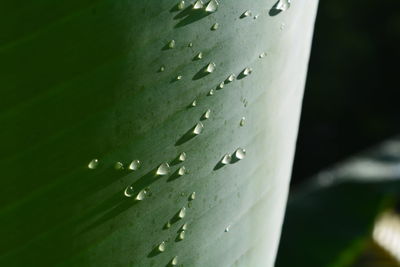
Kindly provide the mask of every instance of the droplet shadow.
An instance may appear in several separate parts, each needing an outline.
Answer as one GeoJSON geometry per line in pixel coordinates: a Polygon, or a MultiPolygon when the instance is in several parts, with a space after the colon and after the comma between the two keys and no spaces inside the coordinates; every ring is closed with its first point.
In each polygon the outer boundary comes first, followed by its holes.
{"type": "Polygon", "coordinates": [[[192,139],[197,135],[193,133],[193,131],[196,126],[193,127],[189,130],[181,137],[176,141],[175,146],[178,146],[183,144],[192,139]]]}
{"type": "Polygon", "coordinates": [[[174,17],[175,20],[182,19],[182,20],[177,23],[174,27],[177,28],[182,27],[195,22],[211,14],[209,13],[208,13],[203,10],[196,10],[192,9],[192,5],[190,5],[174,17]]]}
{"type": "Polygon", "coordinates": [[[209,75],[210,73],[206,71],[207,67],[206,65],[205,67],[204,67],[193,76],[192,80],[197,80],[209,75]]]}

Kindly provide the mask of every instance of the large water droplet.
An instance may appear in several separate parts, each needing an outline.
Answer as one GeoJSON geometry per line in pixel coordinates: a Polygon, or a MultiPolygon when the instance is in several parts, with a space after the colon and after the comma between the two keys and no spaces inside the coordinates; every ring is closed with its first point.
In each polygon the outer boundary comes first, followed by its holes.
{"type": "Polygon", "coordinates": [[[171,49],[175,47],[175,40],[171,40],[168,44],[168,48],[170,48],[171,49]]]}
{"type": "Polygon", "coordinates": [[[247,17],[252,16],[252,12],[249,10],[245,11],[241,16],[241,18],[243,18],[247,17]]]}
{"type": "Polygon", "coordinates": [[[229,164],[231,162],[232,158],[231,154],[227,153],[228,154],[225,154],[221,160],[221,163],[225,165],[229,164]]]}
{"type": "Polygon", "coordinates": [[[185,0],[184,2],[183,0],[179,2],[177,6],[178,10],[183,10],[185,7],[185,0]]]}
{"type": "Polygon", "coordinates": [[[210,63],[206,66],[205,71],[206,73],[210,73],[214,72],[216,68],[216,64],[213,62],[210,63]]]}
{"type": "Polygon", "coordinates": [[[193,131],[193,134],[197,135],[201,134],[202,130],[203,132],[204,125],[200,122],[198,122],[195,127],[194,126],[192,133],[193,131]]]}
{"type": "Polygon", "coordinates": [[[283,11],[285,11],[290,8],[291,0],[279,0],[279,2],[277,3],[275,8],[278,10],[283,11]]]}
{"type": "Polygon", "coordinates": [[[124,168],[123,164],[120,162],[116,162],[114,165],[114,169],[120,171],[118,170],[123,170],[124,168]]]}
{"type": "Polygon", "coordinates": [[[245,117],[241,117],[243,118],[241,119],[239,124],[241,124],[239,125],[243,127],[245,124],[246,118],[245,117]]]}
{"type": "Polygon", "coordinates": [[[179,168],[178,171],[178,175],[181,176],[185,175],[187,172],[186,168],[184,167],[186,166],[183,166],[179,168]]]}
{"type": "Polygon", "coordinates": [[[252,68],[245,68],[242,72],[243,75],[246,76],[250,75],[252,72],[252,68]]]}
{"type": "Polygon", "coordinates": [[[192,192],[189,197],[189,200],[194,200],[196,197],[196,192],[192,192]]]}
{"type": "Polygon", "coordinates": [[[235,158],[239,160],[243,159],[246,155],[246,150],[242,148],[238,148],[235,152],[234,154],[235,158]]]}
{"type": "Polygon", "coordinates": [[[129,169],[135,171],[139,169],[141,165],[141,162],[138,160],[133,160],[130,164],[128,168],[129,169]]]}
{"type": "Polygon", "coordinates": [[[178,234],[178,240],[183,240],[185,237],[185,233],[186,233],[184,230],[182,231],[178,234]]]}
{"type": "Polygon", "coordinates": [[[199,52],[195,57],[196,60],[199,60],[203,58],[203,53],[201,52],[199,52]]]}
{"type": "Polygon", "coordinates": [[[124,194],[126,197],[132,197],[134,193],[134,190],[133,186],[129,186],[125,189],[124,194]]]}
{"type": "Polygon", "coordinates": [[[183,152],[179,155],[178,159],[180,162],[184,162],[185,161],[187,156],[185,152],[183,152]]]}
{"type": "Polygon", "coordinates": [[[217,1],[218,0],[211,0],[211,2],[210,0],[206,6],[205,11],[211,13],[216,12],[218,8],[219,4],[217,1]]]}
{"type": "Polygon", "coordinates": [[[140,191],[138,191],[140,192],[136,195],[135,200],[140,201],[144,199],[147,193],[148,192],[144,189],[140,191]]]}
{"type": "Polygon", "coordinates": [[[161,176],[167,175],[169,172],[170,171],[170,167],[168,163],[164,162],[165,163],[160,164],[156,171],[156,175],[161,176]]]}
{"type": "Polygon", "coordinates": [[[202,1],[201,0],[197,0],[193,5],[192,9],[196,10],[203,9],[204,5],[202,1]]]}
{"type": "Polygon", "coordinates": [[[214,23],[211,27],[211,31],[212,30],[214,31],[218,29],[219,25],[218,23],[214,23]]]}
{"type": "Polygon", "coordinates": [[[97,168],[99,164],[99,160],[98,159],[94,159],[90,161],[88,165],[88,168],[91,169],[95,169],[97,168]]]}
{"type": "Polygon", "coordinates": [[[160,252],[164,252],[166,248],[166,242],[164,241],[162,242],[158,245],[157,250],[160,252]]]}
{"type": "Polygon", "coordinates": [[[209,119],[210,118],[211,110],[209,109],[203,114],[202,118],[205,119],[209,119]]]}
{"type": "Polygon", "coordinates": [[[176,266],[178,263],[178,256],[177,256],[173,257],[173,258],[170,263],[171,266],[176,266]]]}
{"type": "Polygon", "coordinates": [[[227,77],[226,82],[229,82],[227,83],[232,82],[236,79],[236,75],[232,73],[233,74],[231,74],[227,77]]]}
{"type": "Polygon", "coordinates": [[[184,207],[182,207],[178,214],[178,218],[181,219],[183,219],[185,217],[186,213],[186,208],[184,207]]]}

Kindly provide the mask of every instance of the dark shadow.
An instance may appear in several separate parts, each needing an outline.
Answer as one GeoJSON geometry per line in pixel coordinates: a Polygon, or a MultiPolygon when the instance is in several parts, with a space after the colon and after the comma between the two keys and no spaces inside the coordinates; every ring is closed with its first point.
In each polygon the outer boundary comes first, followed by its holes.
{"type": "Polygon", "coordinates": [[[210,74],[211,73],[207,72],[206,71],[208,64],[204,67],[194,75],[192,79],[195,80],[201,79],[202,78],[210,74]]]}
{"type": "Polygon", "coordinates": [[[192,6],[189,6],[180,13],[175,16],[174,19],[182,19],[181,21],[177,23],[174,27],[177,28],[182,27],[197,21],[211,14],[212,13],[208,13],[203,10],[194,10],[193,11],[192,6]]]}
{"type": "Polygon", "coordinates": [[[215,171],[219,169],[220,169],[226,165],[221,163],[223,162],[219,161],[215,166],[213,169],[215,171]]]}
{"type": "MultiPolygon", "coordinates": [[[[192,5],[190,5],[184,9],[179,13],[176,15],[175,15],[173,19],[176,20],[177,20],[181,19],[190,15],[190,12],[192,12],[192,5]]],[[[177,4],[176,7],[177,9],[177,4]]],[[[177,11],[179,11],[178,9],[177,11]]]]}
{"type": "Polygon", "coordinates": [[[279,0],[274,4],[274,5],[269,11],[269,16],[275,16],[281,13],[282,11],[283,10],[277,9],[277,5],[279,4],[279,0]]]}
{"type": "Polygon", "coordinates": [[[196,136],[193,132],[193,131],[196,126],[193,127],[188,131],[180,138],[179,138],[175,144],[175,146],[178,146],[190,140],[196,136]]]}
{"type": "Polygon", "coordinates": [[[171,221],[169,221],[171,225],[175,224],[176,223],[182,219],[180,218],[179,217],[180,210],[169,220],[171,221]]]}

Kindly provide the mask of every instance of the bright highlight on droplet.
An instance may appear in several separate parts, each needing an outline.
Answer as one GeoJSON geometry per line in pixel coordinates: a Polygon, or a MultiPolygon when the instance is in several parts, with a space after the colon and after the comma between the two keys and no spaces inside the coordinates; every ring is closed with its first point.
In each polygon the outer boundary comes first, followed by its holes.
{"type": "Polygon", "coordinates": [[[182,75],[178,75],[176,78],[176,80],[182,80],[183,76],[182,75]]]}
{"type": "Polygon", "coordinates": [[[193,100],[191,104],[192,108],[193,107],[197,106],[197,101],[195,100],[193,100]]]}
{"type": "Polygon", "coordinates": [[[182,207],[178,214],[178,218],[181,219],[183,219],[185,217],[186,213],[186,208],[184,207],[182,207]]]}
{"type": "Polygon", "coordinates": [[[227,153],[228,154],[225,154],[221,160],[221,163],[225,165],[229,164],[231,162],[232,158],[231,154],[227,153]]]}
{"type": "Polygon", "coordinates": [[[210,0],[206,6],[205,11],[209,13],[212,13],[217,11],[219,4],[217,1],[218,0],[211,0],[211,2],[210,0]]]}
{"type": "Polygon", "coordinates": [[[170,48],[171,49],[175,47],[175,40],[171,40],[168,44],[168,48],[170,48]]]}
{"type": "Polygon", "coordinates": [[[91,169],[95,169],[97,168],[99,164],[99,160],[98,159],[94,159],[90,161],[88,165],[88,168],[91,169]]]}
{"type": "Polygon", "coordinates": [[[276,9],[281,11],[285,11],[290,8],[291,0],[279,0],[279,1],[276,5],[276,9]]]}
{"type": "Polygon", "coordinates": [[[211,114],[211,110],[209,109],[203,114],[202,118],[203,116],[203,119],[209,119],[211,114]]]}
{"type": "Polygon", "coordinates": [[[180,231],[186,231],[188,227],[187,223],[186,222],[185,224],[183,224],[179,230],[180,231]]]}
{"type": "Polygon", "coordinates": [[[218,23],[214,23],[211,27],[211,31],[212,30],[214,31],[218,29],[219,25],[218,23]]]}
{"type": "Polygon", "coordinates": [[[147,191],[143,189],[144,190],[140,190],[138,194],[136,195],[135,200],[140,201],[141,201],[145,198],[147,191]]]}
{"type": "Polygon", "coordinates": [[[178,256],[177,256],[173,257],[173,258],[170,263],[171,265],[172,266],[176,266],[178,263],[178,256]]]}
{"type": "Polygon", "coordinates": [[[188,47],[192,47],[193,45],[193,43],[191,42],[189,42],[188,47]]]}
{"type": "Polygon", "coordinates": [[[201,0],[197,0],[193,5],[192,9],[196,10],[203,9],[204,5],[202,1],[201,0]]]}
{"type": "Polygon", "coordinates": [[[131,197],[134,195],[134,190],[133,186],[129,186],[125,189],[124,194],[125,196],[130,198],[131,197]]]}
{"type": "Polygon", "coordinates": [[[159,72],[164,72],[165,71],[165,67],[163,66],[161,66],[159,70],[159,72]]]}
{"type": "Polygon", "coordinates": [[[241,18],[249,17],[252,16],[252,12],[249,10],[245,11],[241,16],[241,18]]]}
{"type": "Polygon", "coordinates": [[[252,72],[252,68],[245,68],[242,72],[243,75],[246,76],[250,75],[252,72]]]}
{"type": "Polygon", "coordinates": [[[243,118],[241,119],[239,124],[241,124],[239,125],[243,127],[245,125],[246,119],[245,117],[241,117],[243,118]]]}
{"type": "Polygon", "coordinates": [[[186,166],[183,166],[179,168],[178,171],[178,175],[181,176],[185,175],[187,172],[186,168],[184,167],[186,166]]]}
{"type": "Polygon", "coordinates": [[[198,135],[202,133],[204,126],[201,122],[198,122],[193,129],[193,134],[198,135]]]}
{"type": "Polygon", "coordinates": [[[186,233],[184,230],[182,231],[178,234],[178,240],[183,240],[185,237],[185,233],[186,233]]]}
{"type": "Polygon", "coordinates": [[[196,197],[196,192],[192,192],[189,197],[189,200],[194,200],[196,197]]]}
{"type": "Polygon", "coordinates": [[[230,226],[227,226],[224,231],[225,232],[229,232],[230,230],[230,226]]]}
{"type": "Polygon", "coordinates": [[[219,90],[220,89],[224,88],[224,82],[221,82],[218,86],[219,90]]]}
{"type": "Polygon", "coordinates": [[[231,74],[227,77],[226,81],[228,82],[232,82],[236,79],[236,75],[235,74],[231,74]]]}
{"type": "Polygon", "coordinates": [[[196,60],[199,60],[203,58],[203,53],[201,52],[199,52],[195,57],[196,60]]]}
{"type": "Polygon", "coordinates": [[[213,62],[210,63],[206,66],[205,71],[206,73],[210,73],[214,72],[216,68],[216,64],[213,62]]]}
{"type": "Polygon", "coordinates": [[[208,92],[208,96],[213,96],[214,94],[214,89],[210,89],[209,94],[208,92]]]}
{"type": "Polygon", "coordinates": [[[165,163],[160,164],[156,171],[156,175],[161,176],[167,175],[169,173],[170,169],[170,167],[168,163],[167,162],[163,162],[165,163]]]}
{"type": "Polygon", "coordinates": [[[164,252],[166,248],[166,242],[164,241],[162,242],[158,245],[157,250],[160,252],[164,252]]]}
{"type": "Polygon", "coordinates": [[[184,162],[185,161],[187,156],[185,152],[183,152],[179,155],[178,159],[180,162],[184,162]]]}
{"type": "Polygon", "coordinates": [[[141,165],[141,162],[138,160],[133,160],[129,165],[128,169],[131,170],[135,171],[139,169],[141,165]]]}
{"type": "Polygon", "coordinates": [[[236,159],[240,160],[244,158],[246,155],[246,150],[242,148],[238,148],[235,152],[234,154],[236,159]]]}

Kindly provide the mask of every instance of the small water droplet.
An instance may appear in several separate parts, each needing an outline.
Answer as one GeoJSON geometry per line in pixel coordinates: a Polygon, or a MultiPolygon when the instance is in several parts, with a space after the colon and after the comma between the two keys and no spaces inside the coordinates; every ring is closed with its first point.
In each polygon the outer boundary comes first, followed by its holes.
{"type": "Polygon", "coordinates": [[[128,168],[129,169],[135,171],[139,169],[141,165],[141,162],[138,160],[133,160],[130,164],[128,168]]]}
{"type": "Polygon", "coordinates": [[[171,263],[170,261],[171,266],[176,266],[178,263],[178,256],[176,256],[172,258],[171,263]]]}
{"type": "Polygon", "coordinates": [[[177,6],[178,10],[183,10],[185,7],[185,0],[184,2],[183,0],[179,2],[177,6]]]}
{"type": "Polygon", "coordinates": [[[280,30],[284,30],[285,26],[286,26],[285,23],[282,23],[280,26],[280,30]]]}
{"type": "Polygon", "coordinates": [[[220,89],[224,88],[224,82],[221,82],[218,86],[219,90],[220,89]]]}
{"type": "Polygon", "coordinates": [[[290,8],[291,0],[279,0],[279,1],[276,5],[275,9],[282,11],[285,11],[290,8]]]}
{"type": "Polygon", "coordinates": [[[164,226],[165,229],[169,229],[171,226],[171,224],[169,220],[164,226]]]}
{"type": "Polygon", "coordinates": [[[184,162],[185,161],[187,156],[185,152],[183,152],[179,155],[178,159],[180,162],[184,162]]]}
{"type": "Polygon", "coordinates": [[[212,30],[214,31],[218,29],[219,25],[218,23],[214,23],[211,27],[211,31],[212,30]]]}
{"type": "Polygon", "coordinates": [[[186,213],[186,208],[184,207],[182,207],[178,214],[178,218],[181,219],[183,219],[185,217],[186,213]]]}
{"type": "Polygon", "coordinates": [[[120,162],[116,162],[114,165],[114,169],[117,170],[123,170],[124,168],[123,164],[120,162]]]}
{"type": "Polygon", "coordinates": [[[210,73],[214,72],[216,68],[216,64],[213,62],[210,63],[206,66],[205,71],[206,73],[210,73]]]}
{"type": "Polygon", "coordinates": [[[230,74],[226,80],[228,82],[232,82],[236,79],[236,75],[234,74],[230,74]]]}
{"type": "Polygon", "coordinates": [[[159,70],[159,72],[164,72],[165,70],[165,66],[161,66],[159,70]]]}
{"type": "Polygon", "coordinates": [[[140,190],[142,191],[138,191],[140,192],[136,195],[135,200],[140,201],[144,199],[146,195],[147,191],[145,190],[140,190]]]}
{"type": "Polygon", "coordinates": [[[249,10],[245,11],[241,16],[241,18],[243,18],[247,17],[252,16],[252,12],[249,10]]]}
{"type": "Polygon", "coordinates": [[[196,197],[196,192],[192,192],[190,196],[189,195],[189,200],[194,200],[196,197]]]}
{"type": "Polygon", "coordinates": [[[170,167],[168,163],[164,162],[165,163],[160,164],[156,171],[156,175],[161,176],[167,175],[169,172],[170,171],[170,167]]]}
{"type": "Polygon", "coordinates": [[[252,72],[252,68],[245,68],[242,72],[243,75],[246,76],[250,75],[252,72]]]}
{"type": "Polygon", "coordinates": [[[180,80],[184,77],[182,75],[178,75],[176,78],[176,80],[180,80]]]}
{"type": "Polygon", "coordinates": [[[211,13],[216,12],[218,8],[219,4],[217,1],[218,0],[211,0],[211,2],[210,0],[206,6],[205,11],[211,13]]]}
{"type": "Polygon", "coordinates": [[[201,0],[197,0],[193,5],[192,9],[196,10],[203,9],[204,5],[202,1],[201,0]]]}
{"type": "Polygon", "coordinates": [[[203,114],[202,118],[205,119],[209,119],[210,118],[211,110],[209,109],[203,114]]]}
{"type": "Polygon", "coordinates": [[[264,52],[260,54],[259,57],[260,58],[264,58],[267,54],[268,53],[264,52]]]}
{"type": "Polygon", "coordinates": [[[99,160],[98,159],[94,159],[90,161],[88,165],[88,168],[91,169],[95,169],[97,168],[99,164],[99,160]]]}
{"type": "Polygon", "coordinates": [[[254,16],[254,20],[258,19],[259,15],[260,14],[258,14],[254,16]]]}
{"type": "Polygon", "coordinates": [[[239,160],[243,159],[246,155],[246,150],[242,148],[238,148],[235,152],[234,154],[235,158],[239,160]]]}
{"type": "Polygon", "coordinates": [[[195,57],[196,60],[199,60],[203,58],[203,53],[201,52],[199,52],[195,57]]]}
{"type": "Polygon", "coordinates": [[[187,172],[186,168],[184,167],[186,166],[183,166],[179,168],[178,171],[178,175],[181,176],[185,175],[187,172]]]}
{"type": "Polygon", "coordinates": [[[240,126],[242,126],[242,128],[245,124],[246,119],[247,118],[243,117],[242,118],[240,121],[240,126]]]}
{"type": "Polygon", "coordinates": [[[134,190],[133,186],[129,186],[125,189],[124,194],[126,197],[132,197],[134,193],[134,190]]]}
{"type": "Polygon", "coordinates": [[[227,226],[224,231],[225,232],[229,232],[230,230],[230,226],[227,226]]]}
{"type": "Polygon", "coordinates": [[[178,240],[183,240],[185,237],[185,233],[186,233],[184,230],[182,231],[178,234],[178,240]]]}
{"type": "Polygon", "coordinates": [[[197,106],[197,101],[195,100],[193,100],[191,104],[192,108],[193,107],[197,106]]]}
{"type": "Polygon", "coordinates": [[[189,42],[188,47],[193,47],[193,43],[191,42],[189,42]]]}
{"type": "Polygon", "coordinates": [[[232,158],[231,154],[227,153],[228,154],[225,154],[221,160],[221,163],[225,165],[229,164],[230,163],[232,158]]]}
{"type": "Polygon", "coordinates": [[[202,130],[203,132],[204,125],[200,122],[198,122],[195,127],[194,126],[192,133],[193,131],[193,134],[197,135],[201,134],[202,130]]]}
{"type": "Polygon", "coordinates": [[[168,48],[170,48],[171,49],[175,47],[175,40],[171,40],[168,44],[168,48]]]}
{"type": "Polygon", "coordinates": [[[186,223],[184,224],[183,224],[179,230],[180,231],[186,231],[188,227],[188,224],[186,223]]]}
{"type": "Polygon", "coordinates": [[[164,252],[166,248],[166,242],[164,241],[160,243],[157,248],[159,252],[164,252]]]}
{"type": "Polygon", "coordinates": [[[214,95],[214,89],[211,89],[207,95],[210,96],[214,95]]]}

